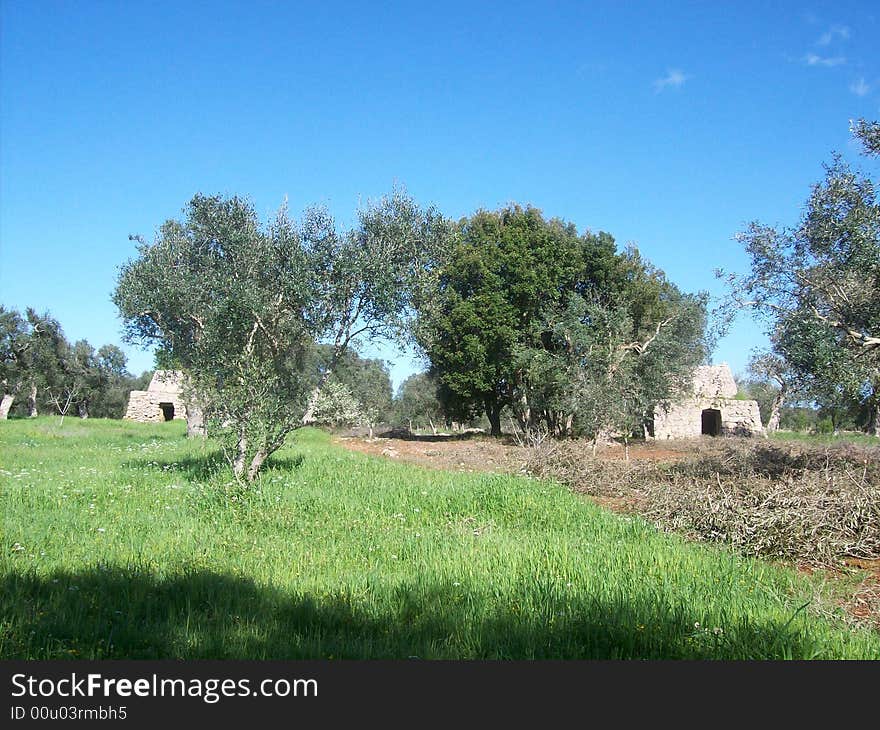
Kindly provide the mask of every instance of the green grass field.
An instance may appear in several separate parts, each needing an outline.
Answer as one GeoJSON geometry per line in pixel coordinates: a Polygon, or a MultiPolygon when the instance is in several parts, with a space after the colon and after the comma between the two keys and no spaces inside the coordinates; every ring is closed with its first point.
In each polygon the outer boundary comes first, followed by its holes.
{"type": "Polygon", "coordinates": [[[2,487],[2,590],[0,594],[0,657],[9,658],[793,658],[880,657],[880,635],[810,613],[811,585],[791,571],[656,532],[641,520],[614,515],[555,484],[507,476],[431,471],[340,450],[321,431],[301,431],[252,491],[240,491],[211,444],[185,441],[182,422],[154,426],[115,421],[46,419],[0,422],[0,483],[2,487]]]}

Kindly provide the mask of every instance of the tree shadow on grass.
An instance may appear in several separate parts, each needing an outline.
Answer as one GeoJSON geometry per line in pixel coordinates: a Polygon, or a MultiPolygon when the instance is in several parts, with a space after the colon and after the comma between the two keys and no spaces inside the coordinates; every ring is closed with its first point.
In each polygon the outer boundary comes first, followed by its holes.
{"type": "Polygon", "coordinates": [[[180,473],[193,481],[207,481],[229,466],[220,449],[216,449],[200,455],[183,456],[179,458],[171,459],[139,458],[121,463],[121,468],[139,471],[151,470],[159,472],[169,472],[180,473]]]}
{"type": "MultiPolygon", "coordinates": [[[[231,467],[219,448],[201,455],[186,456],[175,459],[137,459],[124,462],[120,467],[139,471],[148,470],[154,470],[158,472],[168,472],[181,473],[190,480],[200,482],[209,481],[224,471],[228,472],[228,477],[232,478],[231,467]]],[[[263,474],[281,471],[292,471],[300,467],[306,459],[302,454],[293,456],[271,456],[264,466],[263,474]]]]}
{"type": "Polygon", "coordinates": [[[695,616],[685,607],[641,600],[616,603],[597,600],[553,601],[536,616],[519,613],[520,596],[514,595],[503,608],[478,586],[423,581],[378,587],[369,593],[316,595],[260,585],[247,578],[195,569],[165,574],[116,567],[38,576],[9,573],[2,577],[0,597],[0,658],[50,659],[55,658],[219,658],[280,659],[351,658],[495,658],[510,659],[641,658],[748,659],[807,658],[822,654],[820,645],[805,632],[801,620],[762,623],[743,618],[720,634],[695,628],[695,616]]]}

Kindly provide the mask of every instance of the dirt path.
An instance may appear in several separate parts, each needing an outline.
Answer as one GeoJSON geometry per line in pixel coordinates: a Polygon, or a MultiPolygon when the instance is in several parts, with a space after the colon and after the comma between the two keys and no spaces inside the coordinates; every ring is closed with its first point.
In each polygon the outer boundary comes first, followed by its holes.
{"type": "MultiPolygon", "coordinates": [[[[363,437],[335,436],[333,441],[348,449],[376,456],[382,456],[431,468],[470,472],[479,471],[510,473],[522,473],[525,460],[521,447],[508,438],[498,439],[479,434],[462,436],[441,434],[436,436],[414,436],[406,438],[378,437],[371,440],[363,437]]],[[[686,454],[687,446],[670,447],[639,443],[631,446],[629,450],[629,458],[635,460],[670,461],[680,459],[686,454]]],[[[598,458],[613,460],[625,460],[625,452],[622,445],[616,443],[600,448],[597,453],[598,458]]]]}

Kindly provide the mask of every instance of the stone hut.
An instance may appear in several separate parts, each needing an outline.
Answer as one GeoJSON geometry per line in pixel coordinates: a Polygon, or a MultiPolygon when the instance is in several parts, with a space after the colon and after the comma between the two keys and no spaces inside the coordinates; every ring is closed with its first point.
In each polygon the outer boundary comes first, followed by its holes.
{"type": "Polygon", "coordinates": [[[658,439],[689,438],[704,435],[716,436],[725,435],[751,436],[764,434],[757,401],[736,399],[737,386],[729,367],[725,362],[720,365],[701,366],[695,369],[692,393],[665,408],[657,407],[654,412],[653,427],[654,437],[658,439]]]}
{"type": "Polygon", "coordinates": [[[163,370],[156,370],[146,391],[131,391],[128,406],[125,418],[141,422],[160,422],[186,418],[186,407],[182,397],[182,375],[181,371],[163,370]]]}

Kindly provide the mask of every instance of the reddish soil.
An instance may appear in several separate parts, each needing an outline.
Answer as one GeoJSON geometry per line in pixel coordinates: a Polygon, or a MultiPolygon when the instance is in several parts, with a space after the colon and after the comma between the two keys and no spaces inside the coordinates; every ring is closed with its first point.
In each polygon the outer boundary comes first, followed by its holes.
{"type": "Polygon", "coordinates": [[[335,437],[335,441],[345,448],[360,452],[416,464],[425,467],[458,471],[487,471],[515,473],[521,470],[524,462],[519,458],[517,446],[505,443],[501,440],[478,435],[469,437],[423,436],[408,438],[381,438],[335,437]]]}
{"type": "MultiPolygon", "coordinates": [[[[345,448],[377,456],[383,456],[431,468],[459,471],[483,471],[517,473],[522,471],[524,462],[521,447],[509,439],[496,439],[480,434],[463,435],[414,436],[405,438],[378,437],[371,440],[363,437],[336,436],[333,440],[345,448]]],[[[629,447],[629,458],[633,460],[672,461],[682,458],[687,452],[686,443],[677,448],[659,447],[651,443],[637,443],[629,447]]],[[[623,461],[626,457],[624,446],[615,443],[598,448],[597,453],[598,458],[623,461]]]]}

